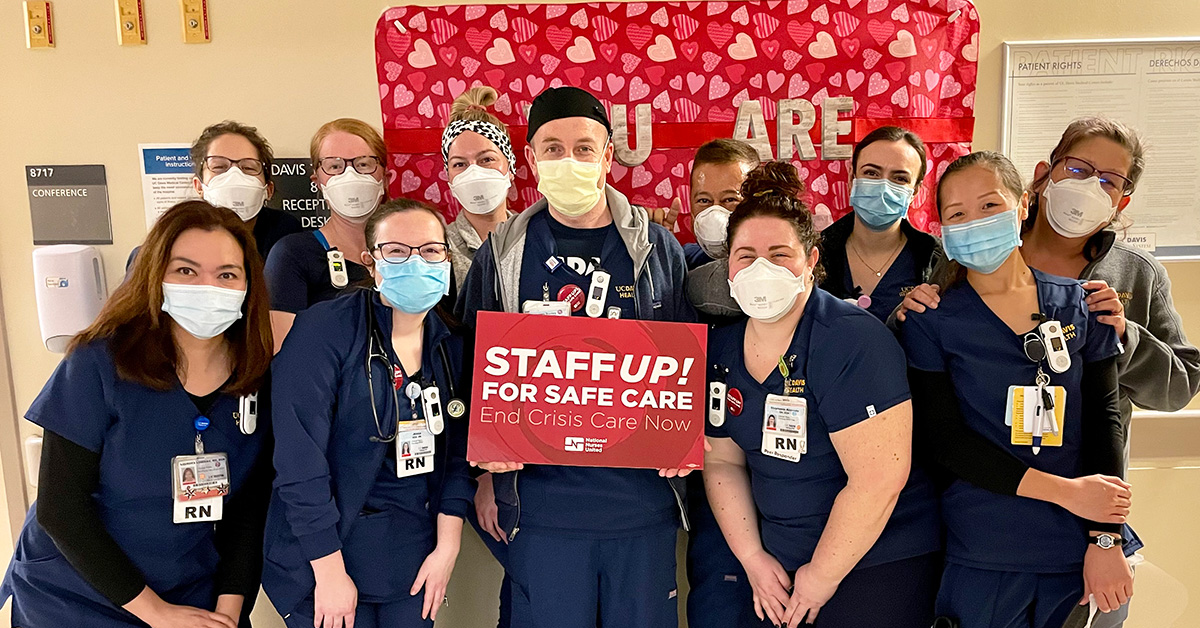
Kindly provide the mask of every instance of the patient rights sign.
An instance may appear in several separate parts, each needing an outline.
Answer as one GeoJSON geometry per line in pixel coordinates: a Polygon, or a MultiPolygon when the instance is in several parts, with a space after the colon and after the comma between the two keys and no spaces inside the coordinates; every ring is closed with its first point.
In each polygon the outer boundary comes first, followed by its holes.
{"type": "Polygon", "coordinates": [[[540,464],[634,468],[702,469],[707,331],[704,325],[626,320],[479,312],[477,328],[468,459],[474,462],[507,461],[540,464]]]}

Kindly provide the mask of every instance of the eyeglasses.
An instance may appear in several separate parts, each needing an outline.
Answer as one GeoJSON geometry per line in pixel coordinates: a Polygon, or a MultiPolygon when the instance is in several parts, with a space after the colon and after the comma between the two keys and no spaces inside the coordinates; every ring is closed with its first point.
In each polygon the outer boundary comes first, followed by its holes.
{"type": "Polygon", "coordinates": [[[348,159],[340,157],[327,157],[320,159],[319,164],[320,169],[326,174],[332,176],[339,175],[346,171],[347,164],[352,164],[354,170],[361,174],[370,175],[376,172],[380,165],[380,161],[378,157],[374,156],[361,156],[348,159]]]}
{"type": "Polygon", "coordinates": [[[1133,182],[1126,177],[1115,172],[1099,170],[1090,163],[1080,158],[1067,156],[1061,159],[1056,164],[1061,163],[1068,177],[1078,180],[1085,180],[1094,176],[1099,179],[1102,189],[1112,197],[1114,201],[1118,201],[1123,197],[1132,194],[1133,188],[1133,182]]]}
{"type": "Polygon", "coordinates": [[[205,167],[211,172],[216,175],[226,172],[230,167],[235,165],[245,174],[252,176],[257,176],[263,173],[264,166],[262,161],[252,158],[246,158],[235,161],[223,156],[210,155],[204,158],[205,167]]]}
{"type": "Polygon", "coordinates": [[[431,242],[416,246],[412,246],[397,242],[385,242],[379,244],[371,250],[379,252],[381,262],[396,264],[406,262],[415,251],[425,261],[433,263],[443,262],[448,259],[448,244],[441,242],[431,242]]]}

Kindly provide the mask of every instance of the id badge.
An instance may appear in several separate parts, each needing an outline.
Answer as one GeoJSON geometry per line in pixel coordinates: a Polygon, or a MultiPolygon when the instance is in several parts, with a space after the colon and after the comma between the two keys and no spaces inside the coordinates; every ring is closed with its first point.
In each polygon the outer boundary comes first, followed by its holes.
{"type": "Polygon", "coordinates": [[[225,453],[209,453],[200,455],[176,456],[172,460],[173,523],[213,522],[221,520],[224,497],[229,493],[230,485],[227,457],[225,453]]]}
{"type": "Polygon", "coordinates": [[[766,397],[762,427],[762,439],[760,451],[765,455],[792,462],[799,462],[801,455],[807,453],[807,403],[805,398],[772,394],[766,397]]]}
{"type": "Polygon", "coordinates": [[[1038,401],[1038,386],[1010,386],[1006,411],[1006,422],[1010,427],[1011,445],[1032,446],[1035,429],[1040,427],[1041,447],[1057,447],[1062,445],[1065,415],[1066,389],[1061,386],[1046,386],[1045,390],[1051,394],[1054,406],[1050,412],[1042,412],[1039,425],[1038,412],[1043,410],[1043,404],[1038,401]]]}
{"type": "Polygon", "coordinates": [[[572,307],[570,303],[565,301],[546,301],[528,300],[523,303],[522,309],[522,313],[529,314],[560,316],[571,316],[572,311],[572,307]]]}
{"type": "Polygon", "coordinates": [[[397,478],[403,478],[433,472],[434,463],[435,437],[427,428],[425,420],[399,421],[395,440],[396,448],[396,460],[397,478]]]}

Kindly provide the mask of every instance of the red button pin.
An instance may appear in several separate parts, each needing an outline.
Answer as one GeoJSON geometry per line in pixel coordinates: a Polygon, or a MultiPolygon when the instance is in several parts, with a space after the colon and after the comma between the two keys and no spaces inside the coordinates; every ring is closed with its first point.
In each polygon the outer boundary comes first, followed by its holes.
{"type": "Polygon", "coordinates": [[[560,289],[558,293],[557,300],[571,303],[572,312],[578,312],[583,308],[585,301],[585,292],[579,287],[572,284],[567,284],[560,289]]]}
{"type": "Polygon", "coordinates": [[[743,407],[743,397],[739,390],[735,388],[729,388],[727,395],[727,408],[729,413],[734,416],[738,416],[741,414],[743,407]]]}

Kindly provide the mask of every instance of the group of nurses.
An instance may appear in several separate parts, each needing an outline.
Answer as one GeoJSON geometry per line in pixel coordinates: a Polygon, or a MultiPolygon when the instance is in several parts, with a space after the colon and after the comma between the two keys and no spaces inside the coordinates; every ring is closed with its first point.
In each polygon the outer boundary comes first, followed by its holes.
{"type": "Polygon", "coordinates": [[[1122,350],[1113,326],[1100,323],[1080,282],[1029,268],[1020,249],[1020,225],[1027,215],[1029,198],[1013,165],[1000,154],[985,152],[959,158],[939,180],[937,198],[947,258],[954,261],[938,271],[943,293],[937,308],[908,316],[901,330],[909,361],[919,441],[929,442],[935,460],[955,475],[942,497],[943,520],[947,530],[946,566],[937,600],[938,614],[956,619],[963,626],[1024,626],[1057,628],[1091,595],[1103,611],[1115,610],[1132,596],[1132,576],[1122,551],[1122,526],[1130,508],[1131,487],[1121,479],[1125,438],[1118,407],[1117,360],[1122,350]],[[1011,461],[993,468],[986,457],[971,456],[981,442],[1001,451],[1011,461]],[[1013,487],[994,477],[1013,467],[1021,470],[1013,487]]]}
{"type": "Polygon", "coordinates": [[[817,235],[795,167],[759,159],[746,143],[718,139],[699,149],[691,175],[697,244],[685,248],[605,181],[612,158],[611,127],[600,101],[575,87],[546,90],[530,109],[527,157],[545,199],[516,217],[509,210],[515,160],[507,128],[489,112],[496,90],[476,86],[456,98],[441,143],[447,178],[460,211],[448,227],[437,209],[405,198],[385,203],[386,148],[379,133],[361,120],[339,119],[322,126],[312,139],[313,178],[332,213],[320,231],[300,233],[297,221],[270,208],[272,149],[254,128],[229,121],[207,127],[193,147],[198,200],[166,212],[130,259],[130,276],[71,350],[26,416],[45,429],[41,497],[29,514],[1,592],[13,596],[14,624],[245,626],[260,581],[289,626],[431,626],[444,598],[468,519],[505,568],[500,627],[675,625],[674,537],[680,523],[688,529],[689,626],[928,626],[936,613],[969,628],[988,626],[1058,627],[1080,601],[1113,612],[1130,599],[1133,578],[1121,551],[1139,543],[1124,524],[1132,495],[1123,475],[1130,403],[1171,410],[1187,402],[1200,384],[1200,353],[1184,339],[1161,264],[1114,240],[1110,227],[1127,204],[1145,160],[1136,134],[1113,120],[1077,120],[1036,173],[1030,198],[1010,163],[995,154],[973,153],[948,168],[936,190],[946,250],[903,220],[926,173],[925,147],[917,135],[895,126],[876,129],[854,147],[849,214],[817,235]],[[564,306],[579,317],[597,276],[604,276],[606,317],[693,321],[682,280],[689,267],[687,298],[719,328],[710,337],[713,394],[705,472],[682,481],[680,470],[579,469],[494,463],[473,483],[465,460],[469,335],[444,308],[461,288],[456,311],[472,327],[478,310],[531,311],[564,306]],[[949,535],[944,566],[936,489],[923,463],[949,474],[941,513],[949,535]],[[908,356],[882,324],[895,309],[908,356]],[[172,490],[127,478],[165,476],[170,469],[172,490]]]}
{"type": "Polygon", "coordinates": [[[462,527],[473,496],[465,459],[465,420],[464,339],[445,313],[435,308],[450,288],[452,276],[444,224],[437,210],[417,201],[397,199],[380,206],[363,224],[365,251],[358,261],[370,274],[374,289],[354,291],[300,312],[273,365],[276,481],[267,523],[263,588],[292,628],[358,626],[433,626],[457,557],[462,527]]]}
{"type": "Polygon", "coordinates": [[[793,165],[774,161],[751,172],[741,189],[743,199],[729,217],[729,290],[748,318],[713,332],[709,347],[715,402],[724,409],[711,416],[707,432],[712,449],[706,456],[705,487],[718,523],[749,578],[753,605],[742,607],[743,615],[756,614],[762,625],[875,626],[926,628],[933,619],[933,601],[940,564],[936,501],[931,483],[911,461],[912,412],[902,350],[884,325],[858,306],[844,302],[820,288],[819,238],[802,200],[803,185],[793,165]]]}
{"type": "Polygon", "coordinates": [[[263,507],[270,492],[269,415],[265,385],[272,352],[266,288],[254,236],[240,216],[202,201],[186,201],[164,213],[151,229],[127,280],[116,289],[95,321],[75,338],[66,356],[25,416],[45,430],[38,500],[29,511],[1,590],[4,597],[12,596],[12,624],[25,627],[60,626],[194,626],[226,628],[247,624],[245,611],[257,595],[261,561],[263,507]]]}

